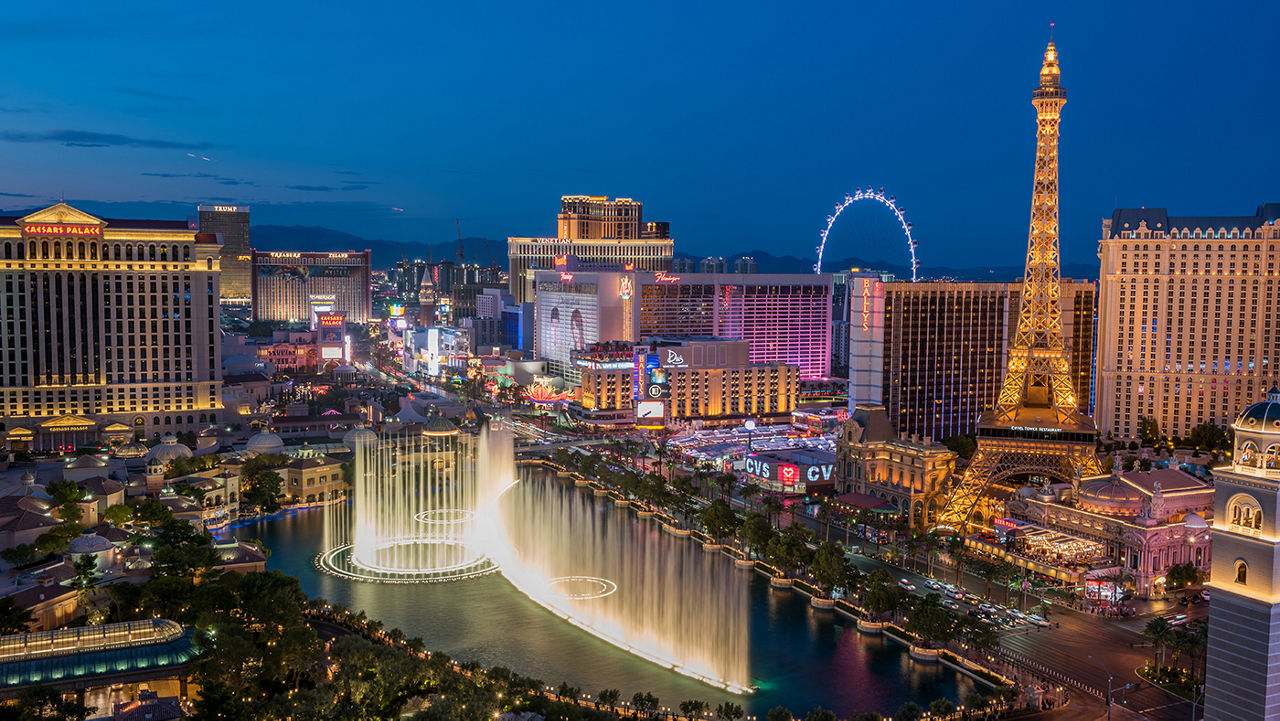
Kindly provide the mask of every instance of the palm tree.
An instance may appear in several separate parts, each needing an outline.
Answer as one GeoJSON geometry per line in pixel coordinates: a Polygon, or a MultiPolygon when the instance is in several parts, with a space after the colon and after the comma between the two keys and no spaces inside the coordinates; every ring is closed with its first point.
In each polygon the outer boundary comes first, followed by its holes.
{"type": "Polygon", "coordinates": [[[907,538],[904,544],[904,552],[910,565],[911,570],[914,572],[916,569],[915,563],[917,554],[922,544],[921,538],[912,535],[907,538]]]}
{"type": "Polygon", "coordinates": [[[783,505],[780,499],[772,494],[764,498],[761,503],[761,507],[770,523],[772,525],[776,524],[779,515],[783,509],[783,505]]]}
{"type": "Polygon", "coordinates": [[[721,473],[716,478],[716,485],[720,492],[722,498],[729,499],[732,490],[737,481],[736,476],[731,473],[721,473]]]}
{"type": "Polygon", "coordinates": [[[1150,619],[1143,629],[1142,633],[1153,645],[1153,661],[1157,670],[1163,666],[1163,648],[1172,641],[1174,629],[1165,617],[1160,616],[1150,619]]]}
{"type": "Polygon", "coordinates": [[[823,524],[824,530],[823,541],[829,541],[830,529],[830,524],[834,514],[834,505],[830,498],[826,498],[821,501],[817,515],[819,522],[823,524]]]}
{"type": "Polygon", "coordinates": [[[694,467],[692,474],[695,484],[700,494],[706,494],[706,482],[711,476],[714,469],[709,463],[703,462],[697,462],[694,467]]]}
{"type": "Polygon", "coordinates": [[[754,509],[754,500],[761,492],[761,486],[755,482],[747,482],[740,490],[740,495],[749,508],[754,509]]]}
{"type": "Polygon", "coordinates": [[[616,707],[620,701],[620,691],[615,688],[608,688],[600,691],[597,695],[598,702],[607,706],[616,707]]]}
{"type": "Polygon", "coordinates": [[[927,565],[927,575],[932,576],[935,557],[937,556],[941,543],[940,539],[934,530],[929,530],[923,535],[922,542],[922,546],[925,554],[927,565]]]}
{"type": "Polygon", "coordinates": [[[955,586],[962,586],[963,574],[964,568],[966,564],[966,558],[964,554],[965,542],[964,538],[957,533],[948,539],[947,545],[948,553],[955,566],[956,575],[955,586]]]}

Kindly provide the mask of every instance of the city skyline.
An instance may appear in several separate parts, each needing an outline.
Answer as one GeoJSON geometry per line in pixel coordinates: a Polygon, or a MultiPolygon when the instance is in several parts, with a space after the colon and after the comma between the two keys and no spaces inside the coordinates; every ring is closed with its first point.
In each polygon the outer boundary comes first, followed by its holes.
{"type": "MultiPolygon", "coordinates": [[[[400,8],[394,28],[382,18],[354,18],[338,36],[329,17],[231,5],[217,18],[158,5],[141,20],[83,6],[55,31],[64,51],[29,64],[0,99],[9,128],[0,138],[24,181],[0,188],[7,210],[38,208],[60,198],[105,217],[187,217],[201,201],[251,204],[258,224],[321,225],[371,239],[446,242],[460,219],[466,235],[495,238],[555,234],[545,208],[564,192],[639,198],[670,224],[680,252],[710,255],[755,248],[810,252],[832,204],[857,187],[883,186],[908,208],[926,265],[959,264],[977,248],[1010,260],[1023,254],[1028,190],[1021,168],[1034,147],[1023,123],[1033,63],[1054,20],[1074,94],[1063,136],[1063,260],[1092,262],[1102,219],[1118,206],[1165,205],[1175,214],[1248,213],[1275,195],[1275,169],[1242,160],[1264,143],[1277,100],[1266,95],[1265,29],[1274,7],[1206,15],[1184,2],[1156,18],[1140,10],[1114,10],[1105,25],[1092,21],[1089,8],[1053,12],[1012,6],[994,23],[942,6],[907,17],[893,9],[825,7],[777,16],[747,5],[630,15],[610,8],[545,17],[514,5],[481,19],[465,10],[400,8]],[[616,103],[575,107],[570,98],[596,76],[627,88],[616,103]],[[110,40],[126,31],[145,36],[136,46],[110,40]],[[1166,152],[1193,136],[1194,151],[1166,152]],[[1184,31],[1193,25],[1197,40],[1183,47],[1184,31]]],[[[23,44],[51,40],[35,8],[17,9],[23,44]]],[[[830,256],[859,254],[847,239],[830,256]]]]}

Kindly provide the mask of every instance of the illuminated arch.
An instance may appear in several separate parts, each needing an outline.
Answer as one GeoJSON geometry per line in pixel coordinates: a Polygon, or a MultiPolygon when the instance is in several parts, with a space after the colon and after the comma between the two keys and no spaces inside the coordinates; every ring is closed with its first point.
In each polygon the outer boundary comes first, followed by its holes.
{"type": "Polygon", "coordinates": [[[906,220],[901,207],[896,204],[896,197],[885,194],[883,187],[877,191],[871,188],[859,189],[854,193],[845,195],[843,201],[835,205],[835,212],[827,218],[826,227],[820,233],[821,242],[817,249],[817,261],[814,267],[814,272],[820,274],[825,247],[830,231],[842,212],[855,202],[869,200],[882,204],[892,212],[902,227],[911,259],[911,281],[916,282],[919,263],[916,254],[917,243],[912,234],[912,224],[906,220]]]}

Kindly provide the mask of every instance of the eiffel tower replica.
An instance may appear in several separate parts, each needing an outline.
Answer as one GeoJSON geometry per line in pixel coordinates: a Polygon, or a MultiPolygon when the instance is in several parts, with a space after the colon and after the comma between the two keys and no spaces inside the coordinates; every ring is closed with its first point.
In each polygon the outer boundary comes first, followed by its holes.
{"type": "Polygon", "coordinates": [[[1016,337],[1008,352],[1006,373],[996,405],[978,424],[976,453],[958,485],[952,491],[950,501],[939,514],[938,525],[962,532],[967,525],[987,526],[992,519],[973,517],[980,500],[992,485],[1013,489],[1031,480],[1053,479],[1075,483],[1082,477],[1102,474],[1095,451],[1096,427],[1090,417],[1079,413],[1070,373],[1069,351],[1062,335],[1060,293],[1060,266],[1058,220],[1058,145],[1060,116],[1067,95],[1061,85],[1056,49],[1051,37],[1044,55],[1039,87],[1032,93],[1038,123],[1037,150],[1028,248],[1016,337]]]}

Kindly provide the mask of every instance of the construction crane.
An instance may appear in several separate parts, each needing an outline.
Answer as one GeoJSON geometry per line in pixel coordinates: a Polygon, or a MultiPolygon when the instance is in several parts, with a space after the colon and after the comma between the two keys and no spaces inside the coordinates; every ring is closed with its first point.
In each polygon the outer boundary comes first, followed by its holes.
{"type": "Polygon", "coordinates": [[[463,238],[460,226],[460,219],[456,219],[458,238],[458,258],[459,266],[464,266],[464,249],[463,238]]]}

